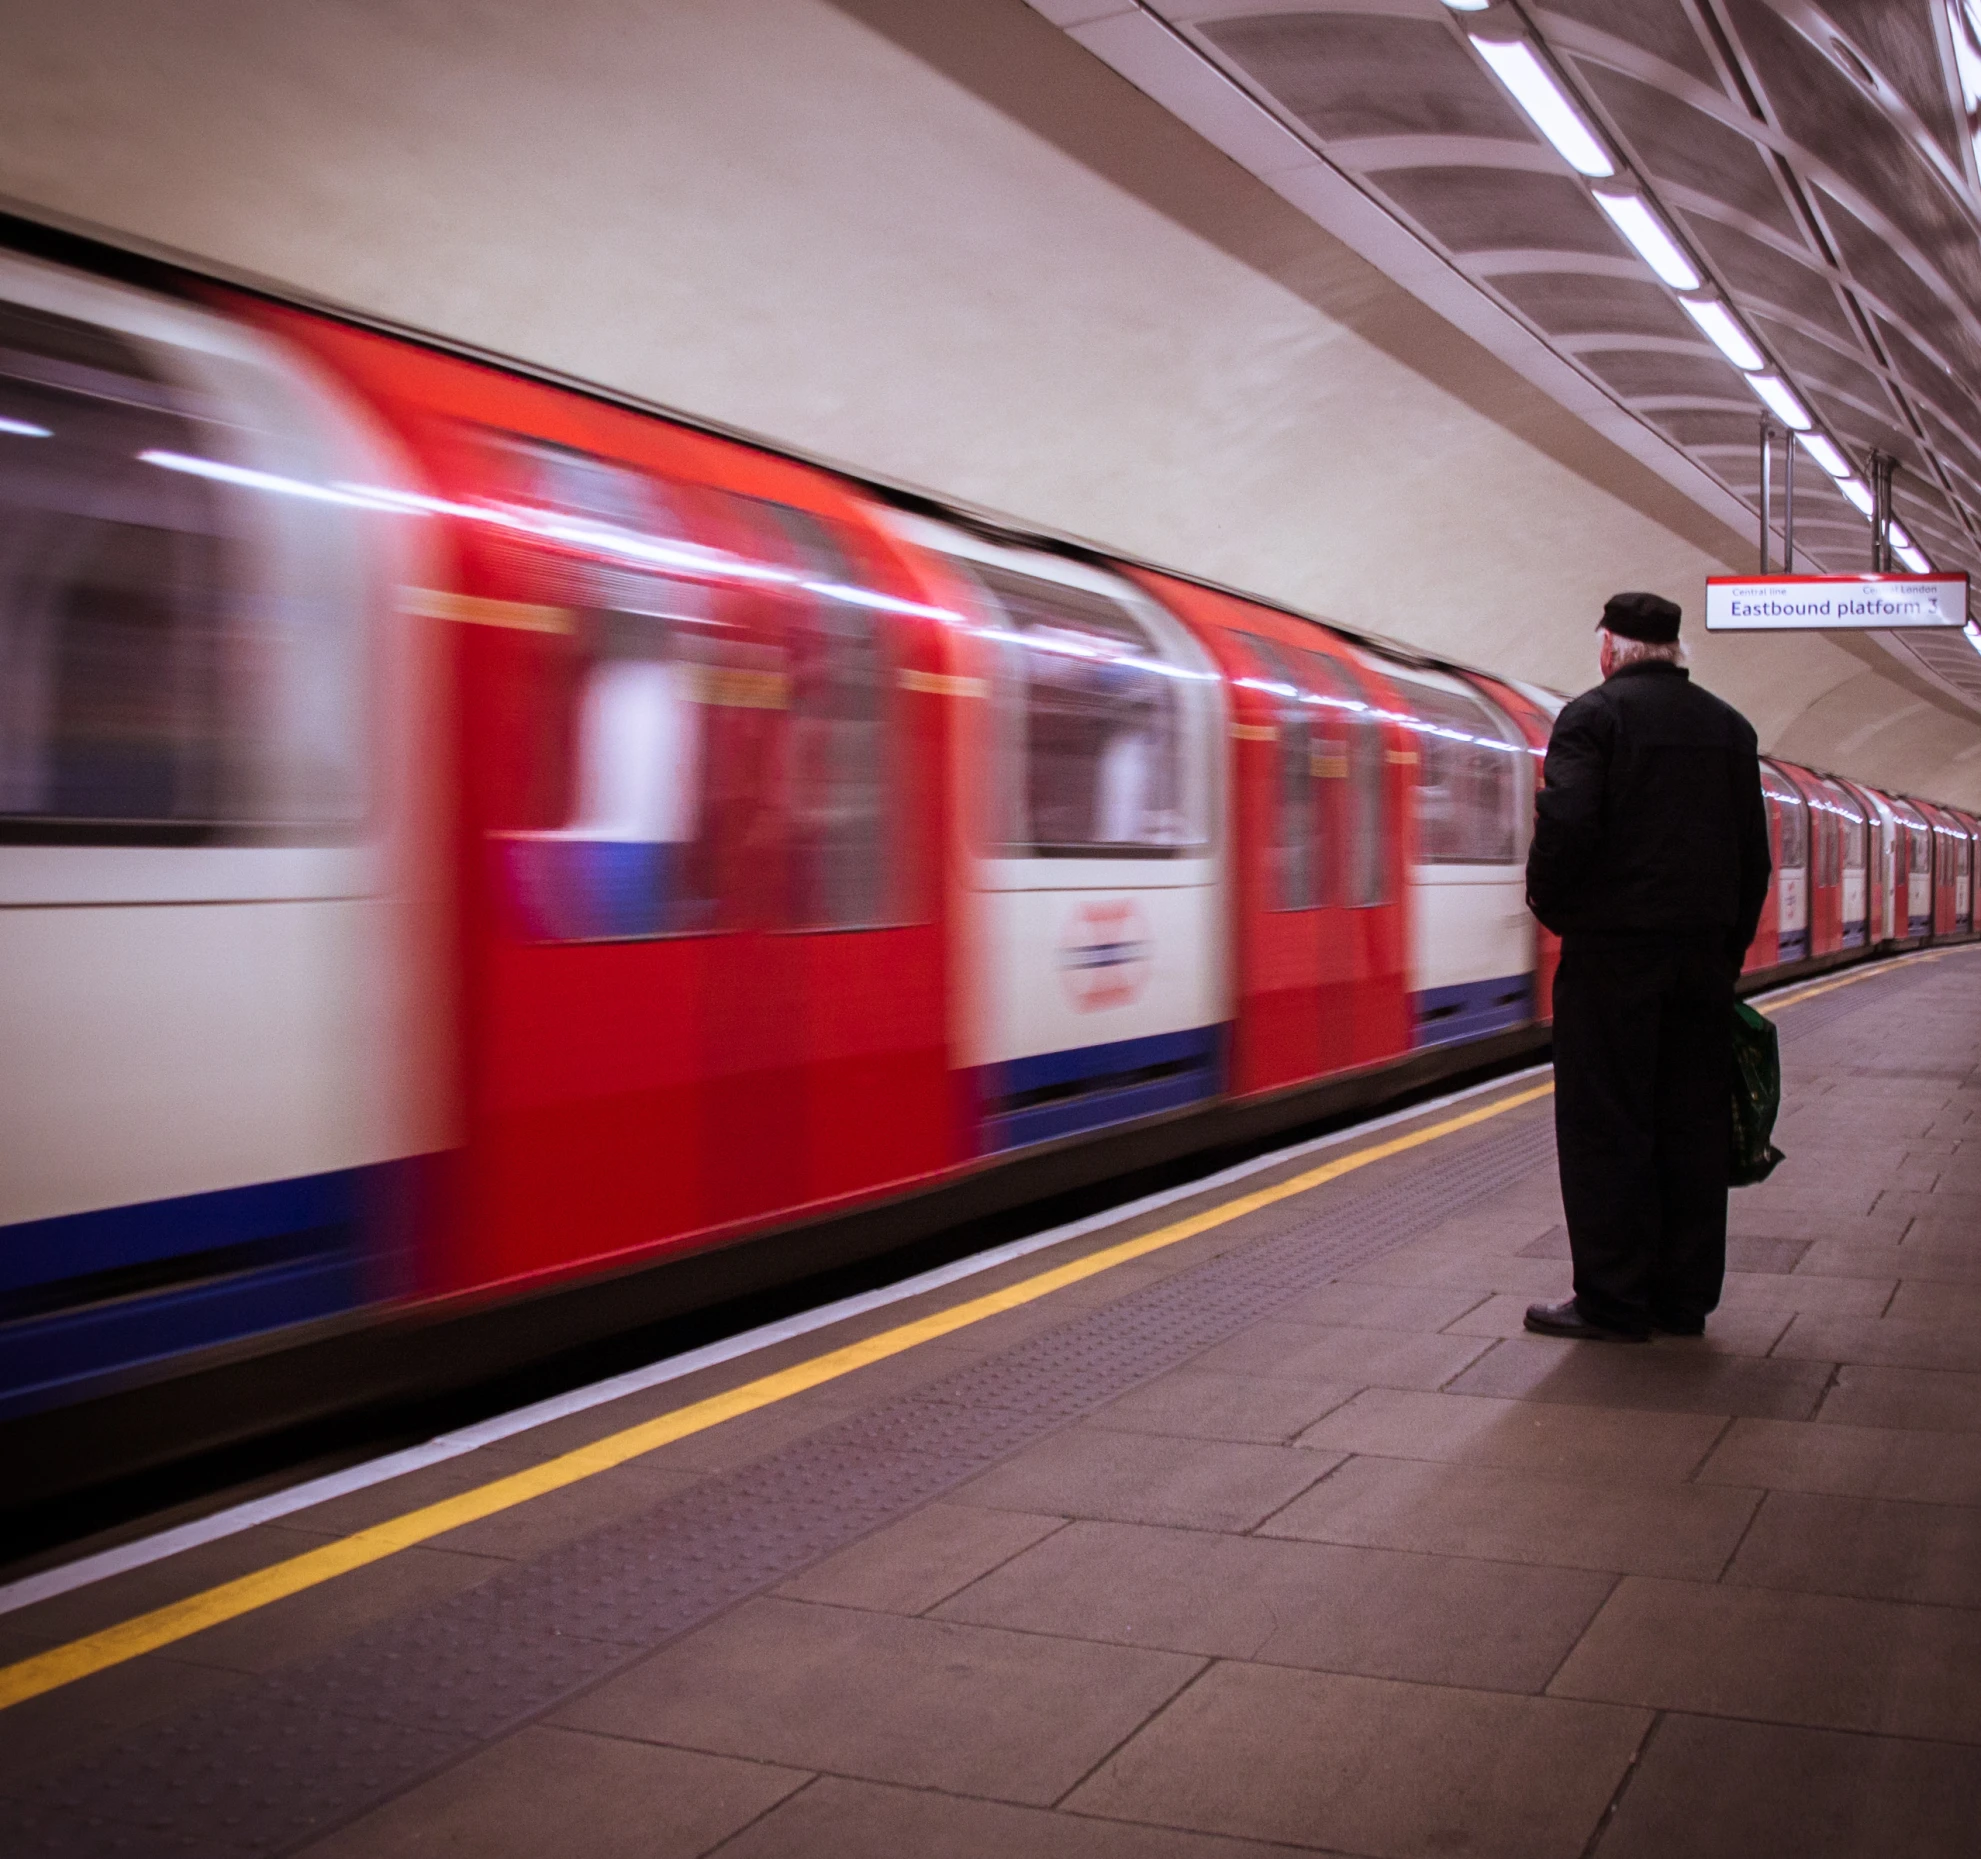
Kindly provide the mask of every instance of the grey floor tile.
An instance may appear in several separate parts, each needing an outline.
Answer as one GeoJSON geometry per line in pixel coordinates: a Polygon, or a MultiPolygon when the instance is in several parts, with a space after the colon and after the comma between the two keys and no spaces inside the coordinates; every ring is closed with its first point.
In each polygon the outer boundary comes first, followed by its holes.
{"type": "Polygon", "coordinates": [[[937,1502],[900,1520],[780,1586],[777,1592],[785,1597],[906,1615],[920,1614],[1066,1524],[1063,1518],[937,1502]]]}
{"type": "Polygon", "coordinates": [[[1729,1239],[1783,1241],[1804,1245],[1803,1256],[1791,1270],[1811,1270],[1822,1253],[1839,1248],[1862,1246],[1874,1249],[1901,1243],[1912,1223],[1909,1217],[1897,1214],[1847,1215],[1833,1210],[1826,1214],[1772,1215],[1748,1208],[1737,1195],[1729,1209],[1729,1239]]]}
{"type": "Polygon", "coordinates": [[[1890,1215],[1908,1215],[1952,1222],[1965,1221],[1970,1234],[1981,1230],[1981,1192],[1951,1189],[1931,1193],[1903,1187],[1888,1187],[1878,1196],[1877,1211],[1890,1215]]]}
{"type": "Polygon", "coordinates": [[[551,1854],[583,1854],[585,1859],[693,1859],[763,1814],[806,1782],[806,1774],[765,1764],[544,1727],[531,1726],[394,1799],[339,1832],[303,1848],[317,1859],[405,1859],[450,1851],[480,1859],[538,1859],[551,1854]]]}
{"type": "Polygon", "coordinates": [[[1271,1859],[1285,1848],[1160,1828],[825,1776],[722,1848],[720,1859],[972,1859],[1271,1859]]]}
{"type": "Polygon", "coordinates": [[[1463,1370],[1491,1345],[1483,1339],[1352,1327],[1326,1328],[1270,1321],[1257,1324],[1197,1358],[1198,1367],[1228,1373],[1279,1376],[1336,1385],[1344,1384],[1436,1388],[1463,1370]]]}
{"type": "Polygon", "coordinates": [[[1676,1481],[1692,1475],[1727,1425],[1719,1416],[1583,1407],[1408,1390],[1370,1389],[1331,1413],[1301,1436],[1301,1445],[1349,1453],[1486,1465],[1574,1478],[1676,1481]]]}
{"type": "MultiPolygon", "coordinates": [[[[1709,1352],[1765,1357],[1787,1328],[1795,1311],[1789,1308],[1721,1308],[1710,1317],[1703,1338],[1658,1338],[1658,1347],[1687,1346],[1709,1352]]],[[[1496,1295],[1451,1324],[1446,1334],[1508,1338],[1525,1335],[1524,1318],[1532,1300],[1520,1295],[1496,1295]]]]}
{"type": "Polygon", "coordinates": [[[1498,1292],[1521,1294],[1537,1298],[1566,1296],[1571,1288],[1565,1262],[1512,1255],[1498,1256],[1477,1251],[1423,1250],[1404,1248],[1344,1274],[1346,1282],[1471,1290],[1482,1296],[1498,1292]]]}
{"type": "Polygon", "coordinates": [[[1202,1662],[1183,1656],[761,1598],[653,1656],[560,1711],[555,1720],[569,1727],[804,1768],[1043,1805],[1050,1804],[1199,1670],[1202,1662]]]}
{"type": "Polygon", "coordinates": [[[1981,1284],[1981,1249],[1948,1240],[1919,1237],[1903,1240],[1896,1236],[1880,1243],[1862,1239],[1820,1240],[1813,1244],[1795,1269],[1797,1274],[1868,1277],[1886,1281],[1899,1279],[1972,1286],[1981,1284]]]}
{"type": "Polygon", "coordinates": [[[1821,1422],[1873,1427],[1974,1432],[1981,1431],[1981,1374],[1934,1370],[1846,1364],[1838,1371],[1836,1385],[1826,1394],[1818,1417],[1821,1422]]]}
{"type": "Polygon", "coordinates": [[[1661,1721],[1598,1849],[1600,1859],[1753,1859],[1775,1854],[1810,1859],[1970,1859],[1981,1822],[1981,1749],[1676,1715],[1661,1721]]]}
{"type": "Polygon", "coordinates": [[[1489,1689],[1539,1691],[1606,1597],[1614,1581],[1604,1574],[1282,1540],[1078,1522],[946,1602],[938,1611],[942,1618],[1199,1654],[1489,1689]]]}
{"type": "Polygon", "coordinates": [[[1481,1302],[1481,1294],[1444,1288],[1363,1284],[1343,1281],[1295,1296],[1277,1314],[1280,1320],[1326,1326],[1370,1327],[1374,1329],[1433,1332],[1442,1329],[1481,1302]]]}
{"type": "Polygon", "coordinates": [[[1943,1320],[1920,1321],[1799,1313],[1774,1349],[1778,1358],[1981,1373],[1981,1326],[1964,1322],[1956,1313],[1943,1320]]]}
{"type": "Polygon", "coordinates": [[[1981,1508],[1794,1492],[1773,1492],[1768,1495],[1724,1578],[1731,1582],[1802,1591],[1981,1608],[1981,1508]]]}
{"type": "Polygon", "coordinates": [[[1801,1418],[1814,1412],[1830,1377],[1830,1364],[1744,1357],[1654,1344],[1646,1346],[1576,1343],[1538,1337],[1516,1337],[1498,1343],[1485,1358],[1449,1383],[1449,1391],[1519,1399],[1667,1411],[1801,1418]]]}
{"type": "Polygon", "coordinates": [[[1588,1706],[1560,1716],[1558,1701],[1228,1663],[1215,1667],[1101,1767],[1065,1804],[1077,1811],[1392,1859],[1578,1859],[1650,1719],[1644,1712],[1588,1706]]]}
{"type": "Polygon", "coordinates": [[[1177,1438],[1082,1425],[1046,1438],[958,1489],[955,1502],[1045,1515],[1074,1516],[1235,1531],[1251,1528],[1332,1468],[1336,1458],[1295,1448],[1177,1438]]]}
{"type": "MultiPolygon", "coordinates": [[[[1784,1275],[1791,1271],[1807,1250],[1809,1242],[1802,1240],[1730,1237],[1727,1246],[1727,1266],[1730,1273],[1784,1275]]],[[[1572,1252],[1566,1228],[1558,1225],[1523,1249],[1523,1257],[1571,1260],[1572,1252]]]]}
{"type": "Polygon", "coordinates": [[[1183,1437],[1279,1444],[1289,1442],[1317,1419],[1359,1392],[1359,1384],[1308,1383],[1263,1376],[1231,1375],[1187,1367],[1165,1375],[1099,1410],[1088,1422],[1094,1426],[1183,1437]]]}
{"type": "Polygon", "coordinates": [[[1851,1426],[1826,1420],[1818,1422],[1737,1421],[1698,1475],[1700,1481],[1936,1504],[1981,1505],[1981,1436],[1877,1426],[1851,1426]]]}
{"type": "Polygon", "coordinates": [[[1910,1223],[1905,1234],[1905,1243],[1943,1255],[1935,1275],[1947,1277],[1966,1246],[1971,1254],[1974,1234],[1981,1229],[1981,1223],[1964,1214],[1944,1214],[1929,1211],[1918,1214],[1910,1223]]]}
{"type": "Polygon", "coordinates": [[[181,1663],[159,1653],[151,1653],[10,1706],[0,1718],[0,1794],[42,1779],[70,1763],[93,1756],[134,1729],[163,1716],[207,1702],[243,1682],[239,1674],[181,1663]]]}
{"type": "Polygon", "coordinates": [[[1739,1587],[1632,1578],[1621,1583],[1548,1688],[1552,1695],[1809,1726],[1981,1744],[1981,1614],[1946,1608],[1739,1587]]]}
{"type": "Polygon", "coordinates": [[[1882,1314],[1893,1320],[1914,1321],[1960,1322],[1981,1333],[1981,1285],[1974,1286],[1937,1284],[1914,1280],[1899,1284],[1890,1305],[1882,1314]]]}
{"type": "Polygon", "coordinates": [[[399,1552],[179,1641],[174,1655],[182,1661],[243,1672],[265,1673],[330,1649],[366,1627],[463,1592],[507,1571],[512,1565],[495,1558],[417,1547],[399,1552]]]}
{"type": "Polygon", "coordinates": [[[1786,1269],[1779,1272],[1729,1272],[1724,1285],[1719,1317],[1746,1311],[1806,1311],[1868,1317],[1883,1315],[1897,1285],[1897,1278],[1840,1277],[1798,1274],[1786,1269]]]}
{"type": "Polygon", "coordinates": [[[1758,1502],[1758,1494],[1725,1488],[1547,1478],[1493,1467],[1357,1457],[1261,1526],[1265,1534],[1446,1555],[1490,1558],[1568,1567],[1713,1579],[1731,1555],[1758,1502]]]}

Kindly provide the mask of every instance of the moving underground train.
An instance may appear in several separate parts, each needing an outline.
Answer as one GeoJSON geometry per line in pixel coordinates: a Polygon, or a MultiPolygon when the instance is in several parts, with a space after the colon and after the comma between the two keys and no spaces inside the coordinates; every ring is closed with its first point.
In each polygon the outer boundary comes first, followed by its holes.
{"type": "MultiPolygon", "coordinates": [[[[0,1417],[17,1499],[556,1351],[1196,1149],[1268,1135],[1543,1046],[1554,949],[1523,906],[1521,860],[1556,695],[1377,644],[1234,593],[991,529],[646,410],[317,312],[77,246],[0,254],[0,1417]]],[[[1774,975],[1973,932],[1976,819],[1778,761],[1765,770],[1779,870],[1749,968],[1774,975]]]]}

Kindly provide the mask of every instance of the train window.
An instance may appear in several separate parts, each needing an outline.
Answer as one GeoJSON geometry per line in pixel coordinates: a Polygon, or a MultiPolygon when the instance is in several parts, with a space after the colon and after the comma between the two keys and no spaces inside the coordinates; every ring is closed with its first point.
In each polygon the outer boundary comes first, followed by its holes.
{"type": "Polygon", "coordinates": [[[1807,868],[1809,851],[1807,807],[1797,792],[1780,776],[1764,769],[1763,789],[1775,803],[1780,825],[1779,865],[1786,868],[1807,868]]]}
{"type": "MultiPolygon", "coordinates": [[[[1375,697],[1360,673],[1347,659],[1303,651],[1321,691],[1335,694],[1330,709],[1342,728],[1342,753],[1348,790],[1342,834],[1343,874],[1338,894],[1350,907],[1372,907],[1386,902],[1390,894],[1390,851],[1385,794],[1387,744],[1375,697]]],[[[1333,770],[1324,762],[1324,777],[1333,770]]]]}
{"type": "Polygon", "coordinates": [[[1417,757],[1418,859],[1431,864],[1511,863],[1516,857],[1516,787],[1519,777],[1519,751],[1479,699],[1392,672],[1391,677],[1401,697],[1417,757]]]}
{"type": "Polygon", "coordinates": [[[1859,871],[1867,867],[1868,825],[1860,810],[1847,793],[1835,789],[1839,809],[1838,828],[1841,850],[1841,865],[1844,870],[1859,871]]]}
{"type": "Polygon", "coordinates": [[[1836,885],[1840,880],[1840,848],[1837,816],[1830,805],[1820,802],[1811,802],[1815,812],[1817,839],[1817,883],[1827,887],[1836,885]]]}
{"type": "Polygon", "coordinates": [[[548,825],[496,835],[509,895],[522,931],[530,940],[558,942],[625,940],[704,931],[764,914],[742,857],[760,844],[773,750],[766,715],[784,708],[788,687],[778,642],[724,610],[719,555],[694,540],[674,496],[641,471],[566,447],[514,434],[483,434],[484,460],[499,473],[507,501],[558,523],[517,543],[516,576],[535,599],[573,613],[570,649],[561,676],[545,677],[540,687],[565,694],[543,719],[545,732],[533,762],[539,783],[526,808],[548,825]]]}
{"type": "Polygon", "coordinates": [[[860,928],[878,925],[889,918],[889,846],[887,694],[889,681],[879,613],[859,599],[856,573],[827,527],[812,514],[778,503],[758,505],[778,527],[804,568],[803,599],[791,638],[791,702],[787,748],[791,922],[798,928],[860,928]]]}
{"type": "Polygon", "coordinates": [[[1003,781],[988,828],[992,849],[1007,856],[1170,858],[1208,846],[1208,811],[1192,691],[1194,675],[1164,660],[1155,639],[1129,607],[1100,593],[974,560],[966,566],[1002,612],[996,704],[1003,781]]]}
{"type": "Polygon", "coordinates": [[[1326,754],[1317,725],[1316,698],[1276,645],[1248,632],[1241,635],[1257,668],[1258,679],[1275,699],[1276,724],[1275,761],[1269,854],[1273,909],[1304,910],[1323,903],[1317,776],[1324,772],[1326,754]]]}
{"type": "Polygon", "coordinates": [[[262,474],[231,461],[266,460],[268,437],[228,424],[228,387],[253,372],[236,358],[181,359],[165,341],[141,341],[51,310],[0,300],[0,839],[100,843],[301,842],[335,835],[362,814],[361,657],[355,623],[365,597],[345,511],[303,505],[250,488],[262,474]]]}

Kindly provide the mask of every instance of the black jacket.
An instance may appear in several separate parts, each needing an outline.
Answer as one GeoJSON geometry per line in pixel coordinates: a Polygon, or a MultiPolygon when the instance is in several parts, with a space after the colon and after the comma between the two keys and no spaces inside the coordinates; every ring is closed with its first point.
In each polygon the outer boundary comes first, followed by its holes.
{"type": "Polygon", "coordinates": [[[1527,867],[1527,900],[1540,922],[1560,934],[1713,931],[1723,934],[1729,959],[1737,963],[1752,940],[1765,897],[1772,863],[1754,730],[1735,709],[1691,683],[1685,669],[1651,661],[1625,667],[1563,708],[1552,732],[1527,867]]]}

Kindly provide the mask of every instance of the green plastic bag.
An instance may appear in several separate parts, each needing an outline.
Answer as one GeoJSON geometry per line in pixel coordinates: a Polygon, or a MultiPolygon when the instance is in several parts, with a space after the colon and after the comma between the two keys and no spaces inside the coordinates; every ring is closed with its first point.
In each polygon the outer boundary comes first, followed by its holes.
{"type": "Polygon", "coordinates": [[[1744,1002],[1735,1001],[1733,1026],[1734,1068],[1730,1186],[1754,1185],[1766,1179],[1785,1156],[1770,1140],[1780,1107],[1781,1085],[1778,1038],[1772,1022],[1744,1002]]]}

